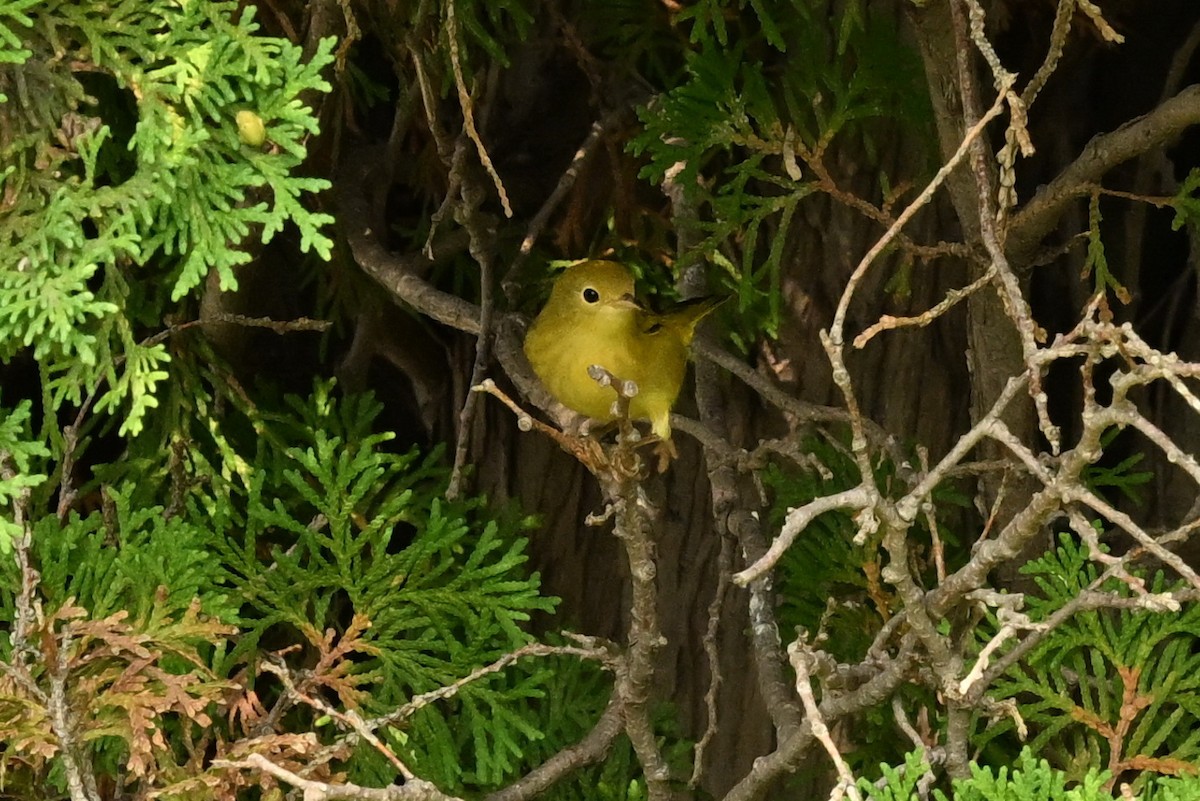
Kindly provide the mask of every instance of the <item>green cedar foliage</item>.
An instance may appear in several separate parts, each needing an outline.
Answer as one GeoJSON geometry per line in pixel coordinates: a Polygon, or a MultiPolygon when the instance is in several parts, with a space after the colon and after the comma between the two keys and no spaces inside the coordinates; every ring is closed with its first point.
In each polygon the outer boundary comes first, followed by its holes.
{"type": "Polygon", "coordinates": [[[0,360],[28,352],[42,368],[46,403],[56,408],[98,392],[97,411],[114,412],[123,407],[121,434],[136,434],[157,402],[156,388],[167,376],[168,353],[162,341],[143,341],[140,328],[161,326],[166,313],[214,272],[224,290],[236,288],[235,267],[252,259],[244,246],[253,237],[267,243],[289,222],[298,230],[301,248],[329,257],[331,242],[320,230],[332,219],[303,205],[302,196],[327,187],[327,182],[294,174],[306,155],[305,139],[316,132],[316,121],[301,96],[329,88],[319,73],[331,61],[332,39],[323,42],[306,62],[300,48],[282,39],[258,35],[252,7],[239,11],[237,3],[122,0],[114,3],[0,1],[0,88],[7,98],[0,111],[0,360]],[[249,145],[237,119],[248,112],[256,117],[266,134],[260,146],[249,145]]]}
{"type": "Polygon", "coordinates": [[[1172,223],[1172,230],[1178,230],[1187,224],[1194,231],[1200,224],[1200,199],[1196,196],[1200,188],[1200,168],[1193,168],[1180,185],[1176,196],[1172,199],[1171,204],[1175,213],[1172,223]]]}
{"type": "Polygon", "coordinates": [[[735,4],[714,0],[687,3],[675,19],[690,35],[682,76],[637,113],[645,129],[630,143],[633,152],[647,159],[640,176],[657,184],[670,180],[683,190],[697,213],[696,255],[720,267],[722,282],[736,293],[745,330],[732,332],[747,342],[764,332],[774,337],[782,318],[779,278],[792,224],[801,203],[813,193],[830,191],[804,162],[810,158],[818,162],[836,140],[855,144],[873,162],[877,149],[872,128],[894,119],[914,128],[929,128],[932,118],[917,56],[895,34],[895,20],[861,0],[835,4],[819,0],[743,0],[735,4]]]}
{"type": "MultiPolygon", "coordinates": [[[[1092,765],[1108,765],[1139,789],[1155,774],[1195,774],[1200,760],[1200,605],[1189,603],[1180,612],[1110,609],[1079,612],[1052,630],[1032,651],[993,685],[992,697],[1015,699],[1032,736],[1028,748],[1053,760],[1073,778],[1082,778],[1092,765]]],[[[1034,622],[1041,621],[1096,583],[1102,573],[1081,542],[1064,533],[1058,547],[1023,568],[1040,589],[1040,595],[1026,595],[1028,613],[1034,622]]],[[[975,740],[982,747],[1013,731],[1013,720],[991,721],[975,740]]],[[[1126,598],[1134,594],[1128,584],[1112,577],[1093,589],[1126,598]]],[[[1161,571],[1147,577],[1132,573],[1151,593],[1170,590],[1161,571]]],[[[979,632],[984,640],[997,629],[995,622],[979,632]]]]}
{"type": "MultiPolygon", "coordinates": [[[[0,474],[0,509],[6,510],[17,499],[45,481],[46,476],[38,472],[35,465],[41,465],[50,452],[44,444],[35,440],[29,430],[31,415],[31,403],[24,400],[12,411],[0,409],[0,474]]],[[[20,528],[7,513],[0,517],[0,557],[8,558],[11,551],[13,538],[20,534],[20,528]]]]}
{"type": "MultiPolygon", "coordinates": [[[[996,769],[972,763],[970,777],[953,781],[950,793],[935,788],[930,796],[938,801],[1111,801],[1114,796],[1111,788],[1111,774],[1090,767],[1078,780],[1069,779],[1063,772],[1053,769],[1047,761],[1036,759],[1027,747],[1010,769],[1004,766],[996,769]]],[[[895,767],[881,765],[882,777],[879,782],[859,781],[858,786],[866,801],[916,801],[927,796],[918,793],[918,786],[929,770],[921,750],[907,754],[904,764],[895,767]]],[[[1184,778],[1160,778],[1148,783],[1139,794],[1140,801],[1180,801],[1200,797],[1200,777],[1184,778]]]]}
{"type": "MultiPolygon", "coordinates": [[[[235,748],[240,732],[229,713],[231,690],[250,680],[263,704],[279,692],[258,668],[264,658],[281,659],[297,668],[313,664],[339,706],[357,708],[364,717],[390,713],[419,693],[443,687],[529,641],[523,625],[533,611],[552,611],[555,602],[538,594],[538,576],[527,572],[522,531],[530,522],[510,512],[487,513],[480,500],[443,501],[447,476],[437,457],[388,451],[389,434],[371,433],[381,406],[368,396],[337,401],[326,384],[307,397],[287,399],[288,412],[258,416],[251,406],[225,415],[223,441],[245,468],[246,482],[223,480],[219,472],[171,476],[134,442],[130,463],[108,467],[99,510],[62,521],[50,514],[32,522],[32,559],[42,570],[41,600],[50,615],[47,635],[71,636],[69,684],[96,770],[107,775],[129,774],[144,788],[183,790],[203,769],[185,758],[197,749],[201,730],[235,748]],[[134,690],[116,678],[136,669],[146,675],[134,690]],[[151,500],[183,493],[172,512],[151,500]],[[157,735],[183,750],[153,748],[157,735]]],[[[381,732],[420,773],[447,788],[495,787],[582,734],[603,707],[611,685],[598,669],[531,662],[467,685],[454,698],[432,704],[381,732]]],[[[17,744],[2,755],[13,786],[43,781],[56,750],[44,706],[19,685],[0,680],[0,737],[17,744]]],[[[367,746],[348,758],[352,777],[386,785],[394,774],[367,746]]],[[[14,560],[0,561],[0,621],[11,632],[19,578],[14,560]]],[[[284,724],[336,738],[313,711],[298,710],[284,724]]],[[[8,634],[0,638],[0,658],[14,659],[8,634]]],[[[176,470],[211,470],[213,462],[196,460],[176,470]]],[[[195,421],[196,428],[211,428],[211,418],[195,421]]],[[[160,462],[174,458],[160,448],[160,462]]]]}
{"type": "Polygon", "coordinates": [[[1094,192],[1091,197],[1089,208],[1088,248],[1082,273],[1085,278],[1090,276],[1093,280],[1093,292],[1104,295],[1111,291],[1122,303],[1127,304],[1132,301],[1132,296],[1127,288],[1117,280],[1108,264],[1106,250],[1101,237],[1101,224],[1103,220],[1100,208],[1100,192],[1094,192]]]}
{"type": "MultiPolygon", "coordinates": [[[[532,611],[552,611],[553,601],[538,595],[538,576],[526,576],[525,539],[515,534],[531,523],[507,512],[489,520],[480,501],[443,501],[446,477],[439,455],[395,454],[384,450],[391,434],[370,434],[371,423],[382,408],[368,396],[334,404],[327,390],[319,387],[307,404],[292,402],[293,418],[266,422],[242,504],[224,504],[210,496],[192,505],[218,528],[240,530],[241,538],[216,544],[243,599],[243,633],[238,652],[255,649],[294,631],[320,632],[352,615],[361,615],[371,622],[361,641],[370,649],[353,667],[357,682],[370,686],[370,696],[362,702],[369,713],[385,715],[417,694],[440,688],[529,641],[522,627],[532,611]],[[264,569],[264,554],[269,554],[270,569],[264,569]]],[[[540,736],[529,714],[543,694],[544,669],[517,669],[494,679],[470,684],[450,703],[425,707],[411,722],[411,729],[392,739],[410,765],[447,787],[471,780],[490,786],[513,772],[525,743],[540,736]]]]}

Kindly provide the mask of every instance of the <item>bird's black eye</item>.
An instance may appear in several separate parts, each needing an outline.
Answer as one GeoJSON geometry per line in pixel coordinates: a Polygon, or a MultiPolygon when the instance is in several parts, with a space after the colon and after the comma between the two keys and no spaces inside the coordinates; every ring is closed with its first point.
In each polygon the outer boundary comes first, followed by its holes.
{"type": "Polygon", "coordinates": [[[587,303],[592,304],[597,303],[600,298],[598,291],[591,287],[587,287],[582,291],[582,296],[587,303]]]}

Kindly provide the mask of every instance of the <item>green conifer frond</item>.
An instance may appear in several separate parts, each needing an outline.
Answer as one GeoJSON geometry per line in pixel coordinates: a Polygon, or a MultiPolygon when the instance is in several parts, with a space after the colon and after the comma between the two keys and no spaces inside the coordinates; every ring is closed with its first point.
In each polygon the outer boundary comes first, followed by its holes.
{"type": "Polygon", "coordinates": [[[1170,204],[1175,212],[1172,222],[1172,230],[1178,230],[1186,226],[1195,231],[1200,225],[1200,198],[1198,194],[1200,190],[1200,168],[1193,168],[1183,180],[1170,204]]]}
{"type": "Polygon", "coordinates": [[[305,139],[316,132],[316,117],[300,99],[304,93],[329,90],[320,73],[332,60],[333,39],[322,42],[306,63],[298,46],[259,34],[252,8],[240,11],[236,2],[21,3],[0,5],[0,47],[19,37],[24,64],[0,67],[0,85],[17,87],[22,103],[0,105],[4,123],[0,146],[5,202],[0,218],[0,359],[29,350],[50,380],[50,402],[75,404],[107,383],[97,407],[110,412],[125,407],[120,433],[137,435],[166,373],[167,355],[163,346],[142,344],[132,332],[141,324],[159,325],[172,305],[197,289],[212,270],[225,290],[237,288],[236,267],[250,260],[249,238],[271,241],[289,221],[298,230],[301,247],[328,259],[332,241],[321,231],[333,218],[301,201],[326,187],[326,182],[294,174],[306,155],[305,139]],[[247,146],[239,135],[237,114],[250,110],[263,124],[262,147],[247,146]],[[134,306],[142,319],[131,321],[127,286],[137,280],[156,288],[134,306]],[[72,61],[88,65],[89,80],[107,82],[103,94],[86,90],[72,61]]]}
{"type": "MultiPolygon", "coordinates": [[[[1062,771],[1054,769],[1046,759],[1036,759],[1031,748],[1025,748],[1011,766],[991,767],[972,763],[970,777],[954,780],[950,793],[935,788],[929,796],[918,792],[918,782],[927,776],[929,767],[921,750],[906,754],[904,765],[895,766],[881,765],[882,779],[874,783],[860,779],[857,786],[866,801],[915,801],[928,797],[941,801],[1111,801],[1114,796],[1111,787],[1111,773],[1091,767],[1077,779],[1072,779],[1062,771]]],[[[1200,790],[1200,777],[1183,778],[1158,778],[1147,783],[1138,793],[1139,801],[1182,801],[1196,797],[1200,790]]]]}
{"type": "Polygon", "coordinates": [[[915,55],[895,40],[893,22],[880,10],[865,10],[858,1],[839,5],[836,11],[812,0],[743,0],[736,4],[704,0],[681,9],[678,20],[690,26],[691,49],[685,53],[684,76],[638,112],[644,130],[631,141],[630,149],[647,159],[640,175],[658,184],[669,178],[699,212],[696,252],[722,268],[721,280],[737,292],[741,317],[755,320],[753,329],[737,334],[776,336],[782,313],[779,286],[781,264],[796,211],[815,191],[827,191],[803,164],[807,155],[819,160],[837,137],[851,137],[869,151],[874,147],[870,124],[894,118],[925,126],[931,118],[915,55]],[[832,31],[827,14],[838,17],[832,31]],[[740,261],[728,258],[729,252],[740,254],[740,261]]]}
{"type": "Polygon", "coordinates": [[[203,611],[227,623],[236,623],[238,608],[231,599],[226,574],[211,554],[223,535],[181,517],[165,517],[163,507],[137,506],[132,502],[133,486],[106,489],[103,509],[82,517],[74,515],[63,524],[51,515],[38,520],[33,532],[34,554],[42,568],[43,584],[51,609],[73,600],[98,619],[126,610],[134,621],[145,621],[155,616],[183,614],[197,598],[203,611]]]}
{"type": "MultiPolygon", "coordinates": [[[[20,29],[32,26],[32,20],[25,12],[40,0],[3,0],[0,4],[0,63],[21,64],[32,54],[24,45],[20,29]]],[[[7,96],[0,92],[0,102],[7,102],[7,96]]]]}
{"type": "MultiPolygon", "coordinates": [[[[1200,656],[1196,643],[1200,626],[1200,605],[1192,603],[1173,613],[1143,609],[1103,609],[1080,612],[1051,631],[1031,652],[994,684],[994,696],[1014,699],[1033,736],[1028,746],[1036,753],[1052,755],[1069,776],[1079,778],[1090,764],[1106,764],[1131,773],[1123,779],[1142,787],[1156,771],[1167,775],[1193,773],[1200,756],[1200,656]]],[[[1057,548],[1025,566],[1041,593],[1027,596],[1031,619],[1041,621],[1088,588],[1127,599],[1132,593],[1127,584],[1114,578],[1094,588],[1101,572],[1083,544],[1064,533],[1057,548]]],[[[982,745],[1012,730],[1012,721],[1001,721],[991,725],[978,736],[982,745]]],[[[1147,581],[1148,592],[1164,592],[1170,589],[1161,571],[1147,581]]]]}
{"type": "MultiPolygon", "coordinates": [[[[41,442],[33,438],[30,430],[31,406],[30,401],[23,401],[11,410],[0,408],[0,511],[0,556],[7,558],[11,551],[13,538],[22,532],[9,507],[22,493],[45,482],[46,475],[37,471],[42,460],[49,456],[49,449],[41,442]]],[[[12,559],[3,560],[11,565],[12,559]]]]}
{"type": "MultiPolygon", "coordinates": [[[[319,384],[308,398],[290,398],[276,407],[289,410],[246,422],[237,415],[213,416],[212,401],[199,391],[194,399],[209,404],[206,416],[187,413],[192,428],[175,432],[180,441],[204,431],[221,436],[165,449],[136,439],[127,459],[99,471],[102,481],[78,489],[95,495],[99,508],[85,515],[43,515],[33,523],[32,557],[40,567],[44,605],[107,626],[122,614],[129,634],[174,652],[178,671],[194,673],[206,689],[253,664],[265,648],[321,636],[327,629],[347,636],[358,620],[366,626],[354,632],[354,655],[337,674],[365,716],[390,713],[421,692],[442,688],[530,640],[524,628],[532,612],[553,610],[555,602],[538,594],[539,578],[527,570],[523,531],[530,521],[508,512],[487,511],[479,498],[451,503],[443,499],[447,474],[438,457],[388,451],[392,434],[371,432],[382,405],[369,396],[338,400],[328,384],[319,384]],[[213,636],[201,652],[208,663],[197,665],[189,621],[200,611],[238,637],[213,636]],[[226,460],[242,462],[228,481],[215,475],[226,460]],[[154,502],[171,496],[171,509],[154,502]]],[[[603,707],[611,687],[610,678],[591,665],[557,674],[535,658],[488,677],[382,731],[409,763],[445,786],[493,787],[527,770],[560,742],[546,743],[547,731],[578,738],[603,707]],[[565,712],[551,726],[547,709],[565,712]]],[[[27,448],[29,403],[0,423],[0,450],[22,455],[10,461],[29,482],[46,449],[27,448]]],[[[117,774],[132,757],[125,746],[139,737],[109,705],[95,711],[116,736],[96,742],[95,760],[102,772],[117,774]]],[[[12,622],[19,578],[15,559],[0,560],[0,621],[12,622]]],[[[375,764],[369,747],[349,762],[352,773],[392,780],[391,764],[375,764]]],[[[22,731],[49,733],[26,709],[22,731]]],[[[155,768],[163,779],[185,776],[167,760],[155,768]]],[[[0,637],[0,656],[8,656],[8,639],[0,637]]],[[[316,732],[337,736],[316,722],[316,732]]],[[[113,703],[136,700],[114,694],[113,703]]]]}
{"type": "MultiPolygon", "coordinates": [[[[369,433],[381,405],[369,397],[338,400],[321,384],[308,399],[290,399],[293,414],[260,421],[245,484],[215,481],[192,496],[189,517],[202,527],[231,533],[211,546],[230,586],[237,586],[243,602],[239,619],[243,633],[232,659],[290,632],[342,627],[352,614],[370,621],[361,640],[373,650],[356,662],[353,673],[372,685],[367,712],[379,715],[396,709],[417,694],[442,687],[530,640],[524,627],[533,611],[552,611],[555,602],[538,594],[539,576],[527,572],[526,540],[519,533],[528,522],[505,513],[488,520],[478,500],[449,503],[443,499],[447,475],[437,456],[389,452],[390,434],[369,433]],[[237,501],[221,500],[223,492],[232,492],[237,501]]],[[[453,699],[423,708],[405,727],[396,747],[434,780],[492,785],[515,772],[529,744],[541,738],[538,710],[547,676],[543,670],[513,668],[504,675],[468,685],[453,699]]],[[[391,770],[380,764],[369,770],[391,770]]]]}

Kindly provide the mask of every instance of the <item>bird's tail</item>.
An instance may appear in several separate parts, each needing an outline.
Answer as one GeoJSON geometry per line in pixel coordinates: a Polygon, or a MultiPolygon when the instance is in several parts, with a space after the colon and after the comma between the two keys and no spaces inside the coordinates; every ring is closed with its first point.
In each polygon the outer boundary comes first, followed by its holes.
{"type": "Polygon", "coordinates": [[[697,325],[707,316],[727,300],[729,296],[708,296],[684,301],[667,313],[664,317],[672,327],[676,328],[685,345],[692,341],[697,325]]]}

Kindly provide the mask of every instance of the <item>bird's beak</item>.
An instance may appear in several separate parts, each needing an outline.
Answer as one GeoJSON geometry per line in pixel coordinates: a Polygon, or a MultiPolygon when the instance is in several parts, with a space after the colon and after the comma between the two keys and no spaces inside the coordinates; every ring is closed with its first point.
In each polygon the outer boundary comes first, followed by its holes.
{"type": "Polygon", "coordinates": [[[644,307],[641,306],[633,295],[626,293],[613,301],[612,305],[618,308],[644,311],[644,307]]]}

